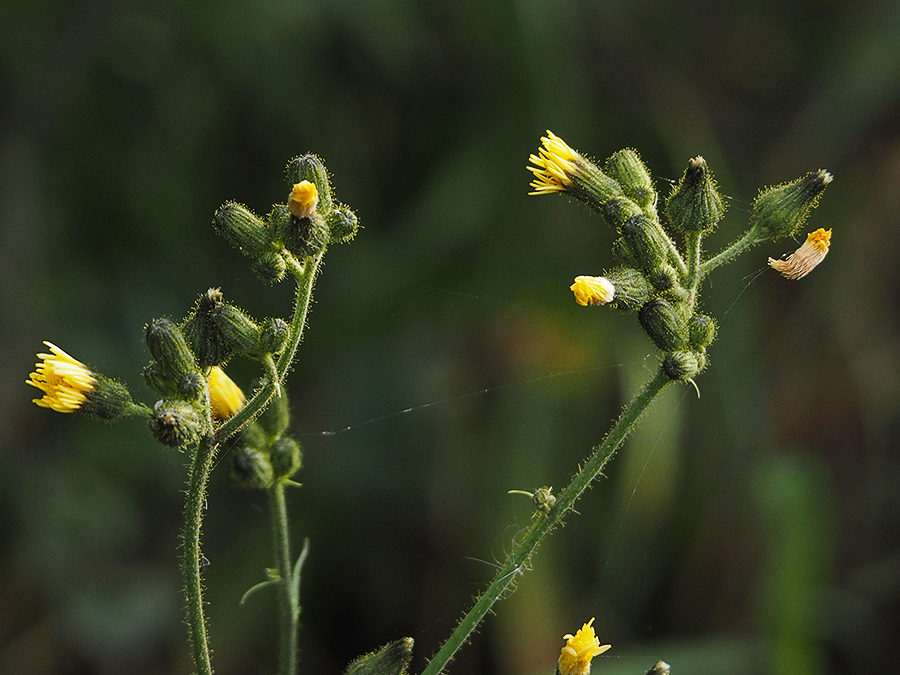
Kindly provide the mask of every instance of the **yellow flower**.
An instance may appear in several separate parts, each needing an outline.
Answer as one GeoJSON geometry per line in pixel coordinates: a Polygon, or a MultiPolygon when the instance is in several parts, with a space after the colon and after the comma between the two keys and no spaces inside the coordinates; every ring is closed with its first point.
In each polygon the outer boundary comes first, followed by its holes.
{"type": "Polygon", "coordinates": [[[822,228],[808,234],[807,239],[799,249],[790,255],[784,260],[779,260],[768,258],[769,265],[788,279],[800,279],[812,271],[825,257],[829,249],[831,234],[831,228],[827,231],[822,228]]]}
{"type": "Polygon", "coordinates": [[[573,635],[567,634],[562,637],[566,640],[566,645],[562,648],[557,667],[558,675],[588,675],[590,671],[590,663],[592,659],[610,649],[612,645],[605,645],[601,646],[592,626],[594,617],[573,635]]]}
{"type": "Polygon", "coordinates": [[[38,406],[50,408],[58,412],[69,413],[78,411],[86,401],[89,393],[95,390],[98,384],[95,376],[89,368],[52,343],[45,341],[44,343],[52,353],[40,353],[36,355],[43,361],[36,364],[36,371],[30,374],[30,379],[25,382],[45,392],[42,398],[33,400],[38,406]]]}
{"type": "Polygon", "coordinates": [[[615,299],[615,286],[607,277],[583,276],[577,276],[569,289],[574,293],[577,304],[584,306],[601,304],[605,304],[615,299]]]}
{"type": "Polygon", "coordinates": [[[213,415],[216,419],[227,420],[235,414],[242,408],[246,401],[245,397],[242,391],[225,373],[219,366],[212,366],[209,375],[209,383],[210,403],[213,415]]]}
{"type": "Polygon", "coordinates": [[[561,139],[548,130],[548,136],[541,139],[543,147],[539,148],[539,155],[530,154],[529,161],[536,166],[525,167],[534,174],[535,178],[530,185],[534,190],[528,195],[537,195],[560,191],[564,191],[573,185],[573,178],[579,171],[576,162],[581,160],[581,156],[561,139]]]}
{"type": "Polygon", "coordinates": [[[315,184],[307,180],[302,180],[301,182],[294,184],[291,192],[288,197],[288,203],[291,213],[298,218],[306,218],[315,212],[318,202],[318,192],[315,184]]]}

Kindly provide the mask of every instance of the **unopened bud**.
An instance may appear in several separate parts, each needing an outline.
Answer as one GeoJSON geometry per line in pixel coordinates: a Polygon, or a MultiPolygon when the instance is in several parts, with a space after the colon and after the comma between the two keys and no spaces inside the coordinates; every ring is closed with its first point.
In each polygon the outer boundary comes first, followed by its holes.
{"type": "Polygon", "coordinates": [[[330,232],[330,239],[331,243],[344,243],[348,242],[354,238],[359,228],[358,218],[354,212],[345,206],[339,206],[334,208],[327,218],[327,222],[330,232]]]}
{"type": "Polygon", "coordinates": [[[201,424],[196,410],[189,402],[174,400],[172,401],[159,401],[156,405],[150,421],[150,428],[155,437],[163,444],[170,447],[183,447],[191,444],[199,440],[201,424]]]}
{"type": "Polygon", "coordinates": [[[274,483],[274,476],[272,466],[266,454],[252,447],[246,446],[237,449],[233,453],[229,477],[233,483],[240,487],[248,489],[267,489],[274,483]]]}
{"type": "Polygon", "coordinates": [[[687,332],[686,321],[681,312],[675,305],[662,298],[653,298],[640,309],[638,317],[643,328],[660,350],[664,351],[683,350],[687,345],[687,332]]]}
{"type": "Polygon", "coordinates": [[[273,247],[271,235],[265,222],[243,205],[233,202],[227,202],[217,209],[214,220],[214,226],[217,232],[224,237],[234,246],[250,257],[255,259],[272,251],[273,247]]]}
{"type": "Polygon", "coordinates": [[[625,262],[631,266],[647,272],[654,270],[663,262],[672,262],[673,257],[680,257],[671,241],[662,229],[659,224],[643,215],[635,215],[627,220],[620,229],[621,236],[615,243],[615,249],[625,262]]]}
{"type": "Polygon", "coordinates": [[[691,346],[696,349],[704,348],[710,345],[715,339],[717,332],[717,325],[715,319],[709,315],[701,314],[695,314],[691,319],[688,326],[689,332],[689,341],[691,346]]]}
{"type": "Polygon", "coordinates": [[[235,351],[245,355],[252,355],[256,353],[259,344],[260,330],[256,323],[248,317],[239,308],[226,303],[218,305],[211,310],[210,317],[223,338],[229,343],[235,351]]]}
{"type": "Polygon", "coordinates": [[[307,181],[311,183],[316,187],[318,200],[316,209],[319,213],[330,214],[333,207],[329,177],[323,161],[312,153],[293,158],[286,167],[285,174],[288,184],[292,186],[307,181]]]}
{"type": "Polygon", "coordinates": [[[650,173],[636,151],[632,149],[623,149],[612,155],[606,162],[606,173],[619,183],[625,195],[643,209],[645,213],[655,213],[657,194],[650,173]]]}
{"type": "Polygon", "coordinates": [[[194,356],[180,328],[167,318],[152,320],[145,328],[145,339],[149,350],[157,364],[159,377],[170,382],[172,390],[177,389],[179,381],[184,375],[195,371],[197,367],[194,356]]]}
{"type": "Polygon", "coordinates": [[[276,354],[282,351],[289,335],[290,329],[288,325],[283,319],[277,318],[269,318],[264,321],[261,326],[258,346],[256,351],[258,355],[267,354],[276,354]]]}
{"type": "Polygon", "coordinates": [[[350,663],[346,670],[344,675],[404,675],[411,660],[414,642],[412,638],[407,637],[389,644],[369,654],[362,656],[350,663]]]}
{"type": "Polygon", "coordinates": [[[225,339],[212,317],[213,311],[224,303],[223,295],[218,288],[211,288],[201,296],[195,306],[191,315],[184,324],[184,331],[185,337],[196,357],[198,365],[202,368],[219,365],[227,360],[233,353],[232,343],[225,339]]]}
{"type": "Polygon", "coordinates": [[[698,156],[690,160],[688,166],[678,184],[668,198],[666,204],[666,214],[673,227],[682,232],[710,232],[725,214],[726,205],[719,194],[714,180],[703,157],[698,156]]]}
{"type": "Polygon", "coordinates": [[[755,231],[757,240],[780,237],[793,234],[802,226],[817,203],[826,186],[832,181],[832,175],[821,169],[794,181],[764,190],[755,199],[751,213],[751,231],[755,231]]]}
{"type": "Polygon", "coordinates": [[[637,310],[649,300],[652,290],[651,285],[641,272],[631,267],[619,266],[606,273],[606,277],[611,281],[615,289],[615,298],[610,304],[613,309],[637,310]]]}
{"type": "Polygon", "coordinates": [[[275,252],[271,252],[254,259],[251,265],[251,268],[260,280],[265,283],[272,284],[282,281],[285,276],[286,270],[286,263],[281,253],[275,252]]]}
{"type": "Polygon", "coordinates": [[[269,404],[257,420],[257,425],[261,427],[267,435],[273,438],[277,438],[281,436],[288,427],[290,423],[290,415],[288,398],[284,386],[281,386],[281,395],[273,396],[269,404]]]}
{"type": "Polygon", "coordinates": [[[302,449],[300,444],[295,440],[288,436],[282,436],[273,443],[269,450],[270,454],[270,459],[275,479],[289,479],[302,467],[302,449]]]}
{"type": "Polygon", "coordinates": [[[662,368],[666,375],[672,380],[686,381],[694,377],[699,374],[701,370],[698,358],[695,353],[688,351],[674,351],[665,353],[662,364],[662,368]]]}

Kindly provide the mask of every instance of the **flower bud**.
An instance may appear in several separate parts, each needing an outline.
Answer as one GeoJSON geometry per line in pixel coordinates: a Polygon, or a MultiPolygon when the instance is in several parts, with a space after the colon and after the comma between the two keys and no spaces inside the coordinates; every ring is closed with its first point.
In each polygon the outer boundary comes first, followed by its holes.
{"type": "Polygon", "coordinates": [[[190,316],[184,324],[184,334],[187,341],[195,355],[198,365],[202,368],[219,365],[227,360],[233,353],[232,343],[225,338],[211,316],[213,311],[224,303],[223,295],[218,288],[210,288],[207,292],[200,296],[190,316]]]}
{"type": "Polygon", "coordinates": [[[234,484],[240,487],[248,489],[267,489],[274,483],[274,476],[272,466],[266,454],[252,447],[244,446],[235,450],[232,456],[231,469],[228,476],[234,484]]]}
{"type": "Polygon", "coordinates": [[[414,641],[408,637],[388,644],[376,651],[358,658],[349,664],[344,675],[404,675],[411,660],[414,641]]]}
{"type": "Polygon", "coordinates": [[[588,276],[579,276],[574,279],[574,283],[570,286],[570,290],[574,293],[576,302],[580,305],[585,306],[606,304],[613,300],[615,296],[615,286],[610,280],[604,277],[588,276]]]}
{"type": "Polygon", "coordinates": [[[793,234],[802,226],[817,203],[826,186],[832,181],[832,175],[821,169],[794,181],[764,190],[755,199],[751,213],[751,231],[756,233],[756,240],[780,237],[793,234]]]}
{"type": "Polygon", "coordinates": [[[606,162],[606,173],[620,184],[625,195],[643,209],[645,213],[655,213],[657,196],[650,173],[636,151],[632,149],[623,149],[612,155],[606,162]]]}
{"type": "Polygon", "coordinates": [[[663,351],[684,350],[687,345],[687,330],[685,318],[676,306],[662,298],[653,298],[640,309],[638,317],[643,328],[659,349],[663,351]]]}
{"type": "Polygon", "coordinates": [[[619,195],[611,198],[604,203],[598,210],[600,214],[612,228],[618,231],[631,219],[635,217],[645,217],[641,208],[634,202],[623,195],[619,195]]]}
{"type": "Polygon", "coordinates": [[[647,272],[657,269],[661,263],[669,261],[672,256],[678,256],[671,242],[658,224],[643,215],[635,215],[627,220],[620,229],[621,236],[615,243],[615,249],[625,262],[631,266],[647,272]]]}
{"type": "Polygon", "coordinates": [[[161,318],[150,322],[145,328],[145,339],[149,350],[157,364],[158,378],[169,382],[173,390],[177,389],[179,383],[184,375],[195,371],[197,367],[194,356],[180,328],[167,318],[161,318]]]}
{"type": "Polygon", "coordinates": [[[260,328],[238,308],[227,303],[223,303],[214,307],[210,312],[210,318],[222,336],[232,347],[236,351],[245,355],[251,355],[256,354],[260,337],[260,328]]]}
{"type": "Polygon", "coordinates": [[[359,228],[358,218],[353,211],[344,206],[340,206],[333,209],[326,219],[330,232],[330,243],[346,243],[354,238],[359,228]]]}
{"type": "Polygon", "coordinates": [[[678,350],[666,353],[663,359],[662,368],[666,375],[672,380],[686,381],[694,377],[699,374],[701,370],[697,354],[689,351],[678,350]]]}
{"type": "Polygon", "coordinates": [[[282,281],[284,279],[286,271],[286,263],[281,253],[273,252],[269,252],[253,260],[251,264],[251,268],[258,278],[265,283],[272,284],[282,281]]]}
{"type": "Polygon", "coordinates": [[[275,479],[289,479],[302,467],[302,449],[300,444],[294,439],[287,436],[282,436],[273,443],[269,450],[271,463],[275,479]]]}
{"type": "Polygon", "coordinates": [[[312,257],[320,253],[326,247],[330,240],[330,231],[328,225],[322,215],[318,211],[305,218],[298,218],[290,214],[286,206],[276,207],[270,215],[270,225],[274,224],[277,228],[278,237],[287,249],[301,260],[312,257]]]}
{"type": "Polygon", "coordinates": [[[258,355],[269,354],[276,354],[282,351],[289,335],[290,329],[288,325],[283,319],[277,318],[268,318],[261,324],[259,342],[256,351],[258,355]]]}
{"type": "Polygon", "coordinates": [[[318,203],[315,210],[326,215],[330,214],[333,207],[329,177],[323,161],[318,157],[312,154],[307,154],[292,159],[286,167],[285,174],[288,184],[293,186],[307,180],[317,188],[318,203]]]}
{"type": "Polygon", "coordinates": [[[201,424],[200,419],[194,407],[186,401],[173,400],[169,401],[159,401],[156,405],[150,421],[150,428],[157,440],[169,447],[181,447],[189,445],[199,440],[201,424]]]}
{"type": "Polygon", "coordinates": [[[695,314],[691,318],[688,325],[689,335],[689,341],[692,348],[699,349],[704,348],[710,345],[715,339],[717,332],[717,325],[715,319],[709,315],[701,314],[695,314]]]}
{"type": "Polygon", "coordinates": [[[719,194],[714,180],[703,157],[698,156],[690,160],[688,166],[678,184],[668,198],[666,204],[666,214],[673,227],[682,232],[710,232],[725,214],[726,205],[719,194]]]}
{"type": "Polygon", "coordinates": [[[244,254],[255,259],[272,251],[273,247],[271,235],[265,222],[243,205],[233,202],[227,202],[217,209],[214,219],[214,228],[221,235],[244,254]]]}
{"type": "Polygon", "coordinates": [[[610,305],[613,309],[637,310],[649,300],[652,290],[648,281],[642,273],[632,267],[619,266],[606,273],[606,277],[610,280],[615,288],[615,296],[610,305]]]}

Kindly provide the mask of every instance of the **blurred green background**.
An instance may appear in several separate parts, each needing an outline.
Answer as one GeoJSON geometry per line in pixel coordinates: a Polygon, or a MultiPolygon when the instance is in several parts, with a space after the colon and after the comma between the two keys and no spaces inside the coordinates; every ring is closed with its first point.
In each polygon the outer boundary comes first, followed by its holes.
{"type": "MultiPolygon", "coordinates": [[[[364,227],[354,243],[329,250],[291,384],[295,432],[305,446],[304,487],[289,494],[295,541],[312,540],[302,586],[302,672],[338,674],[351,658],[404,635],[416,639],[415,672],[435,650],[531,516],[529,500],[506,490],[563,485],[654,365],[653,348],[632,316],[576,306],[567,287],[576,274],[596,274],[611,264],[611,234],[586,210],[562,197],[528,197],[527,158],[548,128],[599,161],[621,147],[637,147],[666,192],[692,156],[703,154],[730,200],[729,214],[707,245],[714,252],[741,234],[756,190],[824,167],[836,176],[806,230],[834,227],[831,253],[821,267],[798,283],[764,270],[766,259],[796,248],[788,239],[762,246],[711,276],[704,286],[705,308],[721,321],[698,398],[689,387],[672,387],[571,518],[539,551],[529,572],[451,666],[451,673],[550,674],[566,634],[590,618],[612,650],[595,662],[595,673],[642,673],[660,658],[682,673],[868,673],[889,671],[900,631],[900,264],[900,3],[801,0],[717,2],[526,0],[170,2],[0,2],[0,327],[0,673],[190,673],[177,563],[186,456],[161,449],[138,420],[110,426],[37,408],[24,382],[46,338],[154,402],[139,373],[147,360],[141,326],[156,316],[184,317],[197,295],[214,285],[257,317],[289,314],[290,284],[266,288],[210,226],[215,208],[233,198],[262,213],[287,196],[281,170],[292,156],[309,151],[326,158],[338,198],[355,208],[364,227]]],[[[270,673],[275,671],[275,599],[263,593],[237,604],[271,562],[264,497],[229,489],[224,464],[213,475],[204,539],[214,663],[221,674],[270,673]]],[[[228,371],[246,388],[258,372],[251,364],[235,363],[228,371]]]]}

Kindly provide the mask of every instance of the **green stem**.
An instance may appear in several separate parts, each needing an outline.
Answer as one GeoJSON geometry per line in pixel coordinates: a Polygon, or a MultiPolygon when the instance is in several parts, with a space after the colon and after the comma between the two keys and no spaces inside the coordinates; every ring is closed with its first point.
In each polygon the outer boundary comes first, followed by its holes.
{"type": "Polygon", "coordinates": [[[280,576],[277,587],[281,625],[281,644],[279,675],[294,675],[296,671],[297,651],[297,635],[299,619],[299,607],[292,590],[293,581],[292,576],[294,572],[291,565],[290,550],[290,543],[284,485],[283,481],[276,481],[268,491],[272,523],[272,533],[276,567],[280,576]]]}
{"type": "Polygon", "coordinates": [[[712,258],[700,265],[700,278],[704,277],[714,269],[721,265],[729,262],[746,250],[764,241],[767,237],[760,237],[755,228],[751,228],[736,242],[728,247],[712,258]]]}
{"type": "Polygon", "coordinates": [[[200,549],[200,536],[206,501],[206,489],[218,446],[212,436],[206,436],[201,440],[194,453],[189,477],[185,508],[185,526],[183,536],[183,571],[185,591],[188,604],[188,622],[191,646],[198,675],[212,675],[212,670],[203,605],[203,593],[201,569],[203,560],[200,549]]]}
{"type": "Polygon", "coordinates": [[[533,524],[516,546],[489,586],[459,623],[453,632],[424,670],[422,675],[437,675],[442,672],[457,651],[466,641],[493,606],[513,585],[517,576],[524,572],[528,562],[542,540],[564,517],[573,507],[576,501],[598,475],[636,425],[638,421],[653,400],[671,380],[659,369],[625,409],[615,424],[560,495],[548,514],[537,511],[533,524]]]}
{"type": "Polygon", "coordinates": [[[685,234],[685,245],[687,257],[687,273],[685,281],[688,293],[690,294],[690,302],[692,307],[695,305],[699,283],[701,279],[700,270],[700,265],[702,234],[699,232],[690,232],[685,234]]]}

